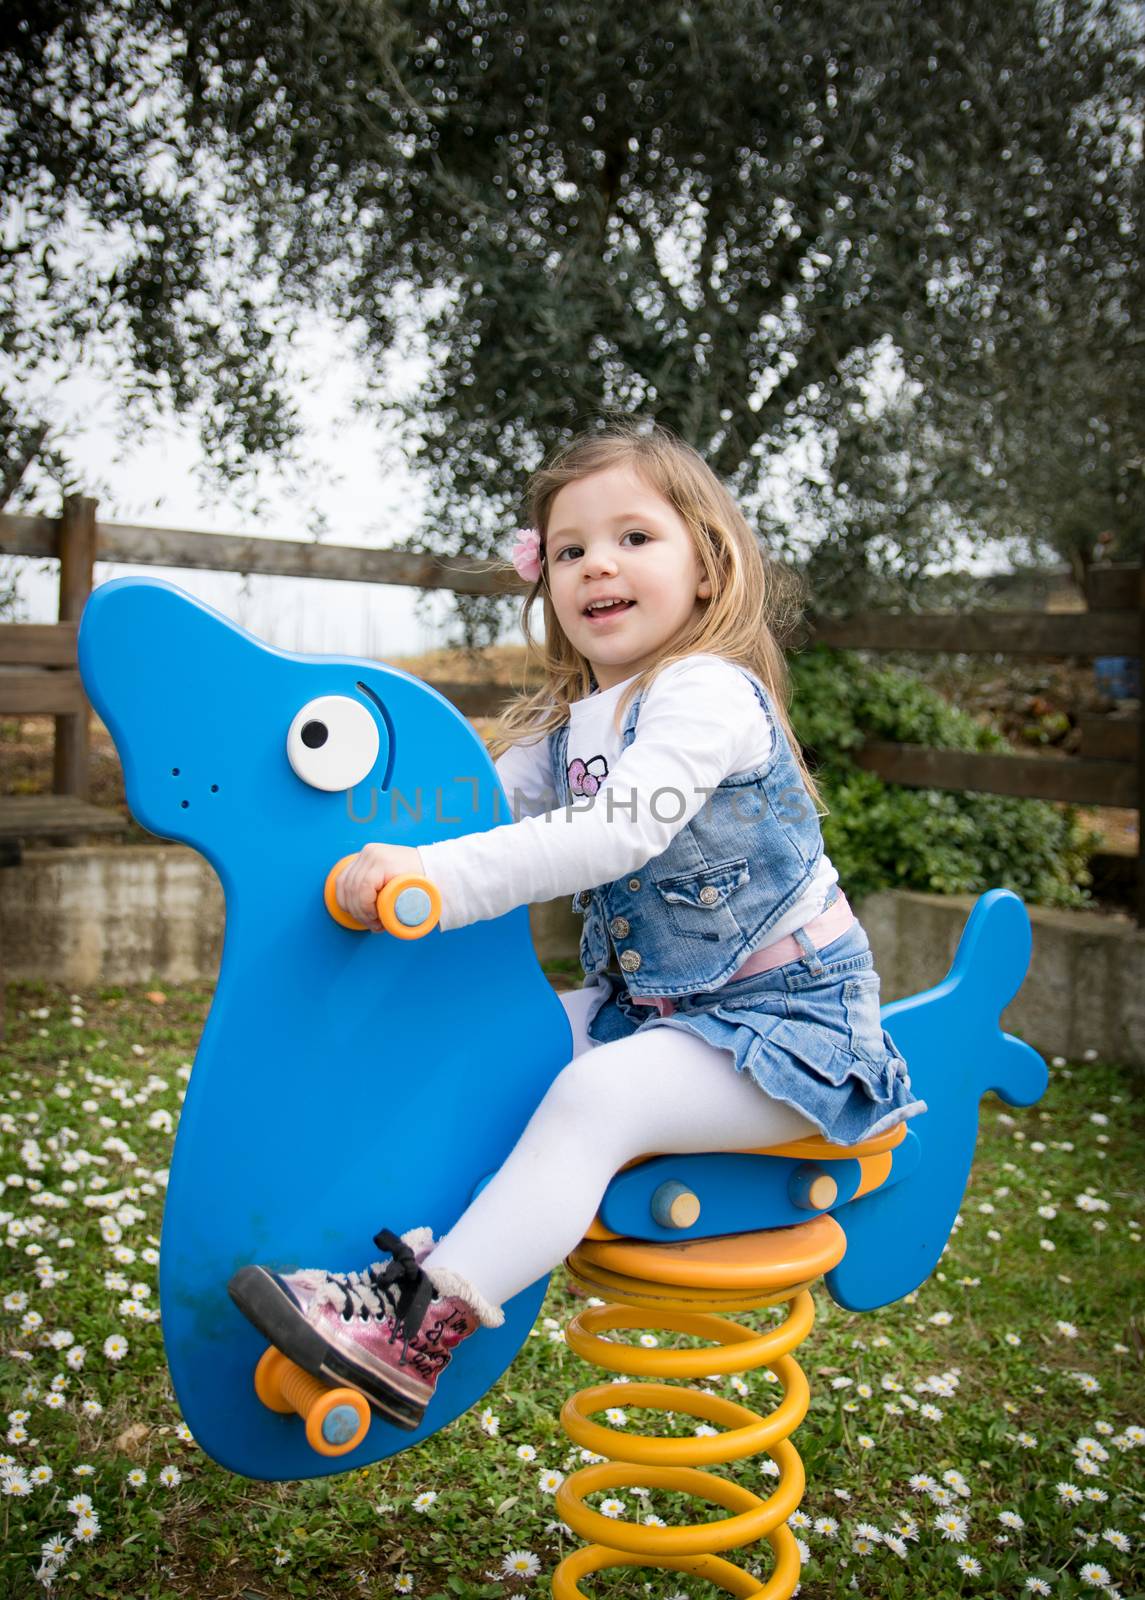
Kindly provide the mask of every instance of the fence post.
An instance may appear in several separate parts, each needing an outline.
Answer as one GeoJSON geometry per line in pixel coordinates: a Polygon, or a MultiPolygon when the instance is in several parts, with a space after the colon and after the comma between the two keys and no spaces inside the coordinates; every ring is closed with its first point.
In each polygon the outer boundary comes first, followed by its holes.
{"type": "Polygon", "coordinates": [[[1137,795],[1138,817],[1137,895],[1137,923],[1139,928],[1145,929],[1145,696],[1142,692],[1145,687],[1145,555],[1138,576],[1138,607],[1139,621],[1138,644],[1138,746],[1137,795]]]}
{"type": "MultiPolygon", "coordinates": [[[[93,572],[96,549],[96,499],[72,494],[64,499],[59,528],[58,552],[60,569],[58,621],[78,621],[93,585],[93,572]]],[[[90,710],[86,703],[82,712],[56,716],[53,771],[53,792],[87,800],[89,793],[89,732],[90,710]]]]}

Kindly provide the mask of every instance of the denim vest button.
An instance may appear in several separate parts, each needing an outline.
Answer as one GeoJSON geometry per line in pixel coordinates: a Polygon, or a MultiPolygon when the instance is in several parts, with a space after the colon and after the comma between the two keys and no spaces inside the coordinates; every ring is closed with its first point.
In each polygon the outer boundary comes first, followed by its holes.
{"type": "Polygon", "coordinates": [[[617,917],[612,919],[609,925],[610,932],[614,937],[621,938],[626,937],[630,931],[630,925],[627,919],[621,917],[617,917]]]}
{"type": "Polygon", "coordinates": [[[622,970],[627,973],[637,972],[641,964],[641,955],[635,951],[625,951],[619,955],[619,964],[622,970]]]}
{"type": "Polygon", "coordinates": [[[710,885],[703,888],[700,892],[698,897],[701,902],[706,905],[710,905],[716,903],[719,899],[719,890],[715,887],[710,885]]]}
{"type": "Polygon", "coordinates": [[[586,909],[591,903],[592,899],[592,895],[590,891],[581,891],[578,895],[578,902],[581,907],[586,909]]]}
{"type": "Polygon", "coordinates": [[[631,878],[628,883],[628,887],[630,891],[636,891],[640,889],[641,883],[639,878],[631,878]]]}

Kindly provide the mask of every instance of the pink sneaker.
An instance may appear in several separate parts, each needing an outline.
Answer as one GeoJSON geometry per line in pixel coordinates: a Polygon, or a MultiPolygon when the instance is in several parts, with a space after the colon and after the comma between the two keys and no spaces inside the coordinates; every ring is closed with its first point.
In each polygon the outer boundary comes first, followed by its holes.
{"type": "Polygon", "coordinates": [[[361,1391],[379,1413],[402,1428],[416,1430],[456,1345],[480,1325],[499,1327],[505,1318],[464,1279],[446,1269],[430,1275],[420,1264],[435,1246],[430,1229],[415,1229],[400,1238],[383,1228],[373,1242],[392,1257],[361,1272],[333,1273],[311,1268],[284,1275],[256,1264],[242,1268],[228,1281],[228,1294],[241,1311],[277,1348],[306,1371],[330,1383],[345,1383],[361,1391]]]}

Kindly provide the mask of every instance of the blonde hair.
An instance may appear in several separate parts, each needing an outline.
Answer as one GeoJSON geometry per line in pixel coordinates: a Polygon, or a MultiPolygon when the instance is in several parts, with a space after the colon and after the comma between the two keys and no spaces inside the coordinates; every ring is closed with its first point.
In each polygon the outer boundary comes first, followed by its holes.
{"type": "Polygon", "coordinates": [[[617,731],[628,706],[662,669],[697,652],[714,653],[751,670],[766,686],[807,790],[820,813],[827,812],[789,722],[790,674],[776,634],[787,634],[802,609],[794,578],[766,557],[739,507],[699,453],[663,426],[613,422],[600,431],[582,434],[558,449],[533,475],[525,490],[526,520],[541,536],[542,571],[523,603],[521,625],[527,641],[526,672],[538,665],[545,683],[541,689],[520,694],[498,718],[487,747],[493,760],[515,743],[535,740],[568,722],[570,703],[589,694],[593,686],[589,661],[570,643],[558,621],[547,586],[544,547],[553,499],[564,485],[613,466],[629,465],[673,506],[689,528],[712,594],[700,616],[666,645],[664,654],[626,689],[616,712],[617,731]],[[530,612],[538,599],[542,601],[546,641],[539,643],[529,627],[530,612]]]}

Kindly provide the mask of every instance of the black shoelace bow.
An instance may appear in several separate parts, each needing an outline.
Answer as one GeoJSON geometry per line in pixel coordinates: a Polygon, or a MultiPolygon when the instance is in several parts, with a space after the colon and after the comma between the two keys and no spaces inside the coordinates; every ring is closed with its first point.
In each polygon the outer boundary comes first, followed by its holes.
{"type": "MultiPolygon", "coordinates": [[[[385,1228],[374,1237],[375,1245],[392,1256],[380,1271],[375,1267],[368,1268],[367,1276],[377,1296],[377,1308],[371,1313],[379,1319],[392,1313],[395,1326],[390,1338],[391,1343],[395,1342],[399,1329],[402,1335],[401,1364],[406,1363],[409,1342],[418,1332],[436,1292],[433,1283],[415,1259],[414,1251],[403,1239],[385,1228]]],[[[329,1280],[345,1290],[346,1300],[342,1314],[348,1321],[356,1308],[363,1320],[371,1314],[365,1304],[358,1306],[347,1285],[336,1276],[329,1274],[329,1280]]],[[[361,1300],[364,1285],[356,1284],[357,1296],[361,1300]]]]}

